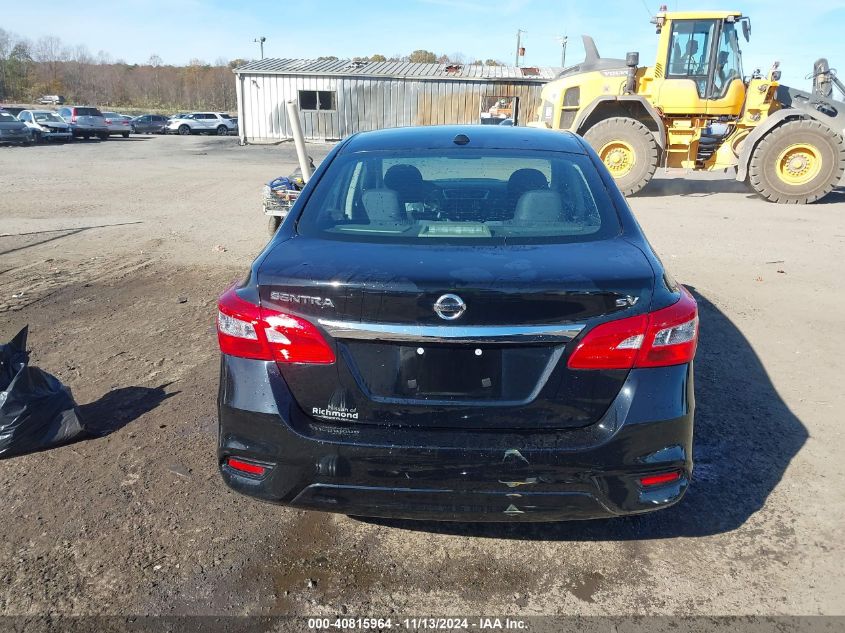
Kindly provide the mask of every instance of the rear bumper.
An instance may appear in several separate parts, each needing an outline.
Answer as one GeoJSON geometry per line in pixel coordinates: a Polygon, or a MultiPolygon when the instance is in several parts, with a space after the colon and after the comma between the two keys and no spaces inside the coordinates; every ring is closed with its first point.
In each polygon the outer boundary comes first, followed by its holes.
{"type": "Polygon", "coordinates": [[[356,424],[317,422],[307,417],[294,402],[275,364],[223,356],[219,404],[220,428],[218,458],[222,478],[231,488],[266,501],[310,509],[365,516],[468,521],[546,521],[599,518],[642,513],[670,506],[680,500],[688,487],[692,470],[693,392],[691,365],[632,371],[619,395],[600,421],[587,427],[558,431],[464,431],[379,427],[356,424]],[[261,462],[268,470],[263,477],[244,475],[225,464],[229,456],[261,462]],[[646,488],[638,484],[641,475],[677,471],[681,477],[672,483],[646,488]]]}
{"type": "Polygon", "coordinates": [[[71,128],[72,136],[80,136],[87,135],[92,136],[109,134],[108,128],[104,127],[82,127],[76,126],[71,128]]]}

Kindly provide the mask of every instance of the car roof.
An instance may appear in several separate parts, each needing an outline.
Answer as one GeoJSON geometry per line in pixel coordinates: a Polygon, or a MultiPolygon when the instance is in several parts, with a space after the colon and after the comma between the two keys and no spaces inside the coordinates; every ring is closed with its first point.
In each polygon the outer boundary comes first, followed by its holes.
{"type": "Polygon", "coordinates": [[[347,152],[406,149],[442,149],[459,147],[480,148],[525,149],[556,151],[584,154],[584,149],[577,137],[571,133],[534,128],[484,125],[457,125],[402,127],[359,133],[350,138],[342,151],[347,152]],[[469,142],[461,145],[454,143],[457,135],[464,135],[469,138],[469,142]]]}

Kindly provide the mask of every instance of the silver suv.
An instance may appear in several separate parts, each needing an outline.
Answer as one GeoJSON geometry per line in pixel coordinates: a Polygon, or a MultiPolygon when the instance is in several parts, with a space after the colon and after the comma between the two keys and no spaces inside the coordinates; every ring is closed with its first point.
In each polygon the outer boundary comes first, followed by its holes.
{"type": "Polygon", "coordinates": [[[177,133],[181,135],[187,135],[197,133],[204,133],[222,135],[226,135],[238,130],[237,119],[226,113],[208,112],[196,112],[191,114],[177,115],[169,120],[165,130],[168,133],[177,133]]]}
{"type": "Polygon", "coordinates": [[[65,97],[61,95],[44,95],[37,100],[37,104],[48,105],[63,105],[65,102],[65,97]]]}
{"type": "Polygon", "coordinates": [[[94,107],[66,106],[59,109],[56,113],[69,124],[73,137],[77,138],[81,137],[87,139],[95,136],[103,140],[107,140],[109,136],[109,130],[104,117],[101,111],[94,107]]]}

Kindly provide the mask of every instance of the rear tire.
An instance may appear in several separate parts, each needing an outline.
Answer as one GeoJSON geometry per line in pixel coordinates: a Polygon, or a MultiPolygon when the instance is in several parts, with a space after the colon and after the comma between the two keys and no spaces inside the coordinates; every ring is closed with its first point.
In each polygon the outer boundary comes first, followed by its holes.
{"type": "Polygon", "coordinates": [[[123,139],[129,138],[130,133],[128,132],[122,133],[122,135],[123,139]]]}
{"type": "Polygon", "coordinates": [[[109,134],[107,133],[102,133],[97,135],[99,139],[104,141],[109,139],[109,134]]]}
{"type": "Polygon", "coordinates": [[[586,131],[584,138],[595,150],[613,177],[617,185],[625,196],[637,193],[651,180],[657,168],[659,152],[654,135],[645,125],[633,119],[624,117],[614,117],[601,121],[586,131]]]}
{"type": "Polygon", "coordinates": [[[179,126],[178,131],[179,135],[190,135],[191,133],[191,128],[187,125],[184,124],[179,126]]]}
{"type": "Polygon", "coordinates": [[[748,172],[750,185],[760,196],[772,202],[790,204],[803,204],[815,202],[831,192],[839,183],[845,170],[845,142],[842,137],[820,122],[812,120],[793,120],[776,127],[759,142],[752,153],[748,172]]]}
{"type": "Polygon", "coordinates": [[[281,223],[282,218],[275,216],[270,216],[268,223],[268,231],[271,237],[276,233],[281,223]]]}

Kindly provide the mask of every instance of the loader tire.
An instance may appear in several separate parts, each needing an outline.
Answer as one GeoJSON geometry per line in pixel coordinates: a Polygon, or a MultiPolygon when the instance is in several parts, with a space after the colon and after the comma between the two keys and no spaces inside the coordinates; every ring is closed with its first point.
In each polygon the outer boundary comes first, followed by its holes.
{"type": "Polygon", "coordinates": [[[657,168],[659,152],[653,133],[644,125],[636,120],[624,117],[615,117],[601,121],[586,131],[584,138],[595,150],[613,177],[623,195],[628,196],[637,193],[651,180],[657,168]]]}
{"type": "Polygon", "coordinates": [[[762,197],[772,202],[788,204],[803,204],[815,202],[831,192],[839,183],[845,169],[845,143],[842,137],[820,122],[812,120],[791,120],[775,128],[758,143],[751,156],[748,173],[751,186],[762,197]]]}

